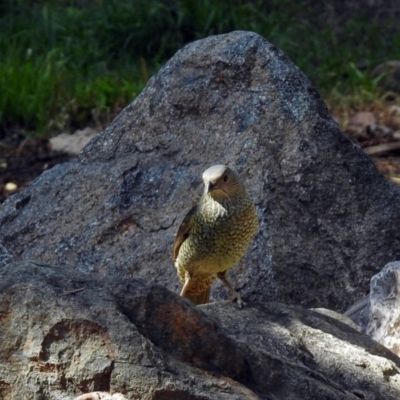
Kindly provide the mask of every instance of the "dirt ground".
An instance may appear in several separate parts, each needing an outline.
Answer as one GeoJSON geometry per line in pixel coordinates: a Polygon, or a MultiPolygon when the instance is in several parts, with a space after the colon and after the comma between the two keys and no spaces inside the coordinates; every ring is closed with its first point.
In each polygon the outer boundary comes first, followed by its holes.
{"type": "MultiPolygon", "coordinates": [[[[362,111],[354,111],[333,115],[344,131],[353,141],[364,149],[366,153],[370,155],[378,169],[389,179],[400,185],[400,107],[392,103],[383,107],[366,109],[362,111]]],[[[74,157],[64,153],[53,151],[47,139],[41,139],[27,138],[20,134],[16,133],[0,139],[0,203],[4,202],[7,197],[26,187],[38,176],[44,171],[59,163],[66,162],[74,157]]]]}
{"type": "Polygon", "coordinates": [[[70,155],[52,151],[47,139],[24,138],[24,136],[16,133],[0,140],[0,203],[4,202],[7,197],[26,187],[37,177],[44,171],[54,166],[59,163],[65,162],[73,158],[70,155]]]}

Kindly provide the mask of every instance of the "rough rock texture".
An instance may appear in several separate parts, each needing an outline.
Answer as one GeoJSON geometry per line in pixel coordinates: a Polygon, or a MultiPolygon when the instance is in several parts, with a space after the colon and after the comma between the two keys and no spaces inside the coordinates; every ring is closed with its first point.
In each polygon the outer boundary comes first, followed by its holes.
{"type": "Polygon", "coordinates": [[[162,286],[142,280],[122,280],[118,283],[105,279],[97,280],[75,271],[36,262],[14,262],[0,267],[0,399],[71,400],[82,394],[94,391],[120,393],[129,399],[154,400],[260,399],[277,400],[354,399],[397,400],[400,395],[400,360],[387,349],[343,323],[318,313],[276,303],[256,303],[241,310],[234,304],[225,301],[198,308],[162,286]]]}
{"type": "MultiPolygon", "coordinates": [[[[339,310],[350,304],[364,292],[377,267],[400,257],[400,189],[381,176],[367,156],[344,136],[328,114],[325,106],[308,80],[284,54],[257,34],[246,32],[234,32],[191,43],[176,54],[149,83],[141,95],[116,118],[110,127],[91,141],[77,160],[56,167],[44,173],[26,190],[11,197],[2,205],[0,213],[0,239],[15,259],[37,259],[98,276],[147,278],[178,292],[179,284],[172,264],[171,249],[178,226],[189,207],[203,171],[212,164],[227,163],[237,170],[257,205],[261,224],[259,232],[247,256],[230,275],[246,301],[279,299],[285,302],[339,310]]],[[[220,286],[213,293],[215,299],[227,298],[227,291],[220,286]]]]}
{"type": "Polygon", "coordinates": [[[388,263],[382,270],[371,279],[370,290],[370,294],[359,301],[355,304],[346,312],[351,318],[356,323],[361,327],[361,330],[399,356],[400,350],[400,261],[388,263]]]}
{"type": "Polygon", "coordinates": [[[374,276],[371,280],[368,309],[368,322],[366,328],[366,333],[371,337],[391,350],[396,354],[400,356],[400,300],[399,296],[400,292],[400,262],[392,262],[385,266],[380,273],[374,276]]]}

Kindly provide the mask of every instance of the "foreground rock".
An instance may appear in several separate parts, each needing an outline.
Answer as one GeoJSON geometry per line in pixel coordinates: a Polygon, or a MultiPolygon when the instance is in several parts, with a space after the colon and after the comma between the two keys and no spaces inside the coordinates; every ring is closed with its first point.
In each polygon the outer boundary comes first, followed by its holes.
{"type": "Polygon", "coordinates": [[[85,275],[54,266],[33,262],[5,263],[0,269],[0,399],[34,399],[69,400],[93,391],[119,393],[129,399],[202,399],[268,399],[272,400],[337,399],[398,399],[400,395],[400,360],[385,348],[341,322],[318,313],[276,303],[258,303],[239,310],[235,304],[224,302],[197,308],[161,286],[141,280],[122,280],[118,282],[90,279],[85,275]]]}
{"type": "MultiPolygon", "coordinates": [[[[91,141],[78,159],[47,171],[26,190],[13,196],[2,205],[0,213],[0,239],[15,258],[37,259],[98,276],[146,278],[162,284],[174,291],[179,291],[179,283],[172,265],[171,250],[177,227],[190,206],[202,172],[213,163],[228,163],[238,171],[258,208],[261,226],[250,252],[231,275],[244,298],[250,301],[276,300],[309,306],[343,309],[362,295],[378,267],[400,257],[400,189],[383,178],[366,155],[344,136],[329,116],[323,103],[308,80],[284,54],[257,34],[246,32],[235,32],[192,43],[176,54],[149,83],[140,96],[117,117],[110,127],[91,141]]],[[[214,299],[226,299],[227,293],[220,285],[213,292],[214,299]]]]}

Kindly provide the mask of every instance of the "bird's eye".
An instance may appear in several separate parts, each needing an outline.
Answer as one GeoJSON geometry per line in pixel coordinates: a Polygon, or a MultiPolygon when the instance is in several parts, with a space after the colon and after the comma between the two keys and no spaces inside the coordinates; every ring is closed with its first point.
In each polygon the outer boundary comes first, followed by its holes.
{"type": "Polygon", "coordinates": [[[225,175],[223,178],[224,182],[227,182],[228,180],[228,175],[225,175]]]}

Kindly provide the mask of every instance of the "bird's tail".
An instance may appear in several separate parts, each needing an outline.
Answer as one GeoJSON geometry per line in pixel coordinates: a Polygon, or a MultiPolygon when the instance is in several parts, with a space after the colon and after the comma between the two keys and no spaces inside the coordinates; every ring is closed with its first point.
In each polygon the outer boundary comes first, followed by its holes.
{"type": "Polygon", "coordinates": [[[183,297],[188,299],[193,303],[196,305],[205,304],[209,303],[210,301],[210,287],[207,288],[207,289],[199,293],[194,294],[187,291],[185,291],[180,295],[183,297]]]}

